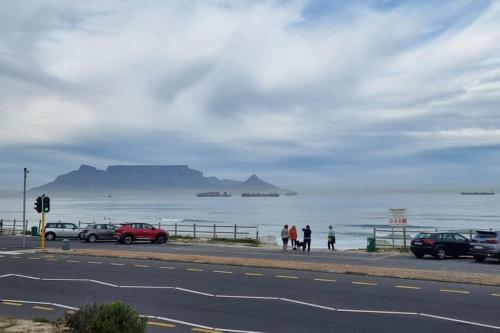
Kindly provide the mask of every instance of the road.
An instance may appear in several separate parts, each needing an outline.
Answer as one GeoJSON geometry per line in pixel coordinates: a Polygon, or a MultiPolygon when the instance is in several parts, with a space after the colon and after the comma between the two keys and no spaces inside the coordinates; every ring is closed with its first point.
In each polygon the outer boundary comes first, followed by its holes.
{"type": "Polygon", "coordinates": [[[211,332],[206,328],[218,328],[216,331],[265,332],[419,332],[453,330],[453,332],[491,332],[500,330],[498,311],[500,307],[500,287],[492,287],[382,278],[326,273],[307,272],[157,261],[42,254],[38,253],[9,254],[3,251],[0,258],[0,314],[30,318],[40,315],[53,318],[59,316],[66,310],[60,306],[78,307],[89,302],[123,300],[138,310],[141,314],[158,317],[148,327],[149,332],[211,332]]]}
{"type": "MultiPolygon", "coordinates": [[[[125,245],[114,242],[102,242],[91,244],[76,239],[71,241],[71,248],[123,250],[131,250],[145,252],[154,252],[239,257],[246,258],[272,259],[296,261],[300,266],[300,262],[328,263],[358,265],[429,270],[435,271],[468,272],[491,274],[500,274],[500,261],[490,259],[483,263],[478,263],[467,257],[458,259],[450,258],[445,261],[436,260],[429,256],[422,259],[415,258],[412,254],[351,252],[339,251],[332,253],[325,250],[314,250],[309,254],[299,251],[289,251],[284,253],[278,248],[274,249],[236,246],[198,245],[175,243],[168,243],[164,245],[145,243],[135,243],[131,245],[125,245]]],[[[0,250],[12,250],[20,248],[21,237],[0,236],[0,250]]],[[[39,239],[28,237],[28,247],[37,249],[40,245],[39,239]]],[[[61,248],[61,240],[46,242],[48,248],[61,248]]]]}

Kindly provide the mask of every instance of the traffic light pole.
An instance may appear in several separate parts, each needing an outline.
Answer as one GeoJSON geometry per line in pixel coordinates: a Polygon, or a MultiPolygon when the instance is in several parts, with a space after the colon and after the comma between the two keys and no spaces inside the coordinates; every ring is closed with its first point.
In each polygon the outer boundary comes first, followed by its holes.
{"type": "Polygon", "coordinates": [[[45,249],[45,212],[42,212],[42,216],[41,233],[41,248],[43,252],[45,249]]]}
{"type": "Polygon", "coordinates": [[[23,227],[22,244],[22,248],[25,248],[26,246],[26,180],[28,171],[27,168],[24,168],[24,174],[23,201],[23,227]]]}

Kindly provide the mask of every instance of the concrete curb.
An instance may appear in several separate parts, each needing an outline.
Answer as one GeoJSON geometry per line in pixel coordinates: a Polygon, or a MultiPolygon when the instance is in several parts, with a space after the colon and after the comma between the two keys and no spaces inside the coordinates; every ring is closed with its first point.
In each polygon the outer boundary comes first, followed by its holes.
{"type": "Polygon", "coordinates": [[[79,249],[68,251],[49,249],[42,253],[55,254],[78,255],[85,256],[104,257],[166,261],[175,262],[209,264],[264,268],[268,268],[333,273],[407,279],[483,285],[496,286],[500,286],[500,275],[477,273],[460,272],[428,271],[424,270],[368,266],[362,266],[339,264],[333,264],[305,262],[293,262],[281,260],[232,257],[193,255],[162,253],[139,252],[91,249],[93,250],[79,249]]]}

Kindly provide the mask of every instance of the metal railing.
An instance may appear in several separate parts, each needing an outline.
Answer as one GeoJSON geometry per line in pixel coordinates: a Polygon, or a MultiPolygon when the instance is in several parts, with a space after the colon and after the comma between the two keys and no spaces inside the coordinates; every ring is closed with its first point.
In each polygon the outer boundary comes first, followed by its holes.
{"type": "Polygon", "coordinates": [[[373,237],[375,240],[376,247],[381,248],[399,248],[408,249],[411,243],[411,239],[421,232],[448,232],[459,233],[471,239],[475,233],[477,229],[461,229],[457,230],[430,228],[425,229],[414,227],[387,226],[387,227],[373,229],[373,237]]]}
{"type": "MultiPolygon", "coordinates": [[[[149,223],[156,227],[168,230],[171,236],[179,236],[208,239],[231,239],[235,240],[239,239],[258,240],[259,236],[258,226],[254,226],[233,224],[219,224],[177,223],[164,224],[160,222],[161,223],[149,223]]],[[[10,220],[0,219],[0,233],[13,235],[22,233],[23,223],[22,225],[22,220],[10,220]]],[[[96,223],[95,221],[89,222],[79,221],[76,223],[80,229],[96,223]]],[[[64,221],[58,220],[57,222],[53,221],[46,221],[46,223],[64,223],[64,221]]],[[[41,224],[41,220],[38,223],[38,230],[40,230],[41,224]]],[[[118,223],[113,223],[108,221],[109,224],[120,224],[118,223]]],[[[135,223],[133,222],[123,222],[126,223],[135,223]]]]}

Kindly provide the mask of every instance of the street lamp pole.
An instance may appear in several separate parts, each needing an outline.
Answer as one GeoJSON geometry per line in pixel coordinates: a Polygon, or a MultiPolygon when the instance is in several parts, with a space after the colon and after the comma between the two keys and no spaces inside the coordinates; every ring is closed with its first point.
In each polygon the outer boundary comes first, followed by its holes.
{"type": "Polygon", "coordinates": [[[27,174],[30,172],[26,169],[28,168],[24,168],[24,178],[23,197],[23,228],[22,243],[22,247],[25,248],[26,246],[26,229],[27,225],[26,220],[26,182],[27,174]]]}

